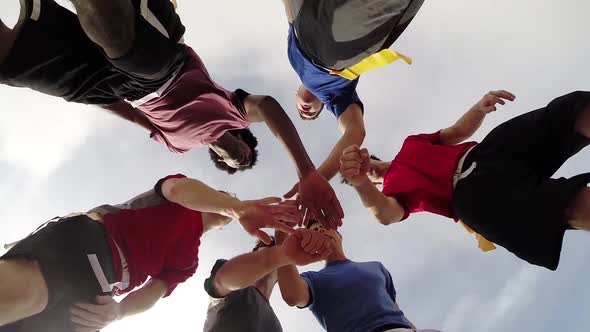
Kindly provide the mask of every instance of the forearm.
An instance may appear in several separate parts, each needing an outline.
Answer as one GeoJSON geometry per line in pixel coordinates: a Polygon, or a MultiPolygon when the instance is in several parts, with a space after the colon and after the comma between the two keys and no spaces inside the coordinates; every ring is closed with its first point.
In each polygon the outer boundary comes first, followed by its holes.
{"type": "Polygon", "coordinates": [[[296,165],[297,171],[300,178],[304,177],[309,173],[315,170],[315,166],[309,157],[294,125],[281,106],[274,98],[266,96],[261,98],[257,101],[257,106],[260,112],[260,115],[269,128],[285,148],[296,165]]]}
{"type": "Polygon", "coordinates": [[[385,196],[367,177],[366,180],[359,184],[354,186],[363,204],[379,221],[381,223],[385,225],[400,221],[403,216],[403,211],[401,208],[394,205],[389,197],[385,196]]]}
{"type": "Polygon", "coordinates": [[[101,106],[101,108],[121,118],[140,126],[150,133],[152,133],[156,129],[154,125],[150,122],[144,114],[135,109],[127,103],[123,101],[109,105],[105,105],[101,106]]]}
{"type": "Polygon", "coordinates": [[[326,179],[329,180],[335,176],[338,172],[340,168],[340,157],[342,153],[345,148],[351,145],[356,145],[361,146],[364,140],[365,135],[363,130],[350,129],[344,132],[342,136],[332,150],[327,158],[318,169],[319,173],[326,179]]]}
{"type": "Polygon", "coordinates": [[[121,315],[120,319],[147,311],[155,305],[166,294],[168,286],[166,282],[156,279],[152,279],[143,287],[131,293],[120,302],[120,311],[121,315]]]}
{"type": "Polygon", "coordinates": [[[162,188],[165,197],[169,200],[190,209],[203,212],[215,213],[234,218],[236,217],[235,212],[241,201],[236,198],[212,188],[197,179],[184,178],[182,179],[172,179],[167,181],[175,181],[170,185],[165,182],[162,188]]]}
{"type": "Polygon", "coordinates": [[[217,284],[221,285],[221,288],[228,290],[229,292],[245,288],[250,286],[263,277],[283,266],[289,264],[288,258],[283,253],[281,247],[276,246],[267,249],[241,255],[233,258],[225,263],[216,274],[215,278],[217,284]]]}
{"type": "Polygon", "coordinates": [[[459,143],[469,138],[478,130],[486,116],[486,113],[477,105],[475,105],[456,122],[452,127],[456,132],[456,136],[455,140],[459,143]]]}
{"type": "Polygon", "coordinates": [[[280,268],[277,272],[278,274],[278,280],[279,286],[283,300],[290,306],[294,306],[303,307],[307,305],[309,301],[309,291],[307,283],[303,280],[301,278],[295,265],[289,265],[280,268]]]}

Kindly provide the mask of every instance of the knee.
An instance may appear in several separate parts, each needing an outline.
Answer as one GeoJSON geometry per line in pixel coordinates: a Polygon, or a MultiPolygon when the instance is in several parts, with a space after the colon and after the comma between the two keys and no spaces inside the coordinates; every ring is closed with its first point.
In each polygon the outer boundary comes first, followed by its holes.
{"type": "Polygon", "coordinates": [[[567,216],[569,220],[569,225],[577,229],[590,230],[590,188],[584,188],[576,195],[567,210],[567,216]]]}
{"type": "Polygon", "coordinates": [[[0,261],[0,280],[3,280],[0,284],[0,307],[9,306],[14,310],[27,313],[29,315],[38,314],[46,308],[48,301],[48,291],[46,283],[40,269],[39,264],[35,261],[13,260],[0,261]]]}

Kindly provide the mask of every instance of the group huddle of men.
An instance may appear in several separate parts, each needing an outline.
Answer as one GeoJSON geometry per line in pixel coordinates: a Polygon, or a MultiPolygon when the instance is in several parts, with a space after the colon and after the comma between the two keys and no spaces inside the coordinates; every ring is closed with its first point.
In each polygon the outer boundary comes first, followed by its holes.
{"type": "Polygon", "coordinates": [[[385,226],[407,219],[413,213],[425,211],[459,221],[476,233],[485,251],[498,244],[529,263],[556,270],[566,229],[590,230],[590,172],[570,178],[551,178],[564,162],[590,143],[590,92],[576,92],[556,98],[545,107],[520,115],[493,129],[481,143],[467,140],[477,131],[486,116],[516,97],[505,89],[488,93],[451,126],[434,132],[409,136],[391,162],[384,162],[361,147],[366,134],[363,121],[365,109],[356,89],[361,73],[400,59],[411,62],[407,56],[388,50],[420,10],[424,0],[328,0],[322,1],[284,0],[288,23],[288,58],[302,82],[296,93],[296,108],[302,120],[315,120],[324,108],[335,115],[342,135],[323,163],[316,168],[309,157],[295,127],[279,103],[271,96],[251,94],[242,89],[230,91],[214,83],[197,53],[183,41],[184,27],[170,0],[72,0],[76,14],[50,0],[21,0],[21,18],[12,30],[0,22],[0,83],[30,89],[71,102],[95,105],[144,128],[153,139],[179,154],[206,145],[215,167],[230,174],[254,167],[258,157],[257,140],[248,127],[253,122],[264,122],[292,158],[300,181],[284,196],[245,201],[180,174],[163,177],[147,191],[119,205],[107,205],[50,220],[26,238],[14,244],[0,259],[0,331],[99,331],[114,321],[146,311],[194,274],[197,268],[200,240],[203,233],[237,220],[247,233],[260,239],[252,252],[215,263],[204,286],[211,299],[203,331],[283,331],[269,301],[276,283],[286,304],[309,309],[326,331],[391,332],[426,331],[417,329],[398,306],[394,284],[387,268],[378,262],[357,262],[347,259],[339,230],[345,214],[329,181],[340,172],[343,181],[353,187],[365,207],[385,226]],[[296,267],[325,260],[324,269],[300,274],[296,267]],[[263,228],[275,228],[274,238],[264,232],[263,228]],[[112,297],[126,295],[119,303],[112,297]]]}

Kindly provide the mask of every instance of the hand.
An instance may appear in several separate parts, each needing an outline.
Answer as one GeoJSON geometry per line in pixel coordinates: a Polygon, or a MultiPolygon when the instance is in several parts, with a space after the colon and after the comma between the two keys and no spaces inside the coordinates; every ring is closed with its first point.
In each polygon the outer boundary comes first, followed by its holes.
{"type": "Polygon", "coordinates": [[[261,230],[261,228],[273,228],[284,232],[290,235],[294,230],[283,222],[297,223],[298,219],[298,210],[296,206],[284,204],[275,204],[282,202],[281,198],[275,197],[269,197],[264,199],[256,200],[242,201],[232,212],[232,216],[237,219],[247,233],[258,238],[266,244],[270,244],[272,240],[268,234],[261,230]]]}
{"type": "Polygon", "coordinates": [[[306,265],[326,259],[333,251],[333,240],[328,235],[314,231],[303,229],[297,229],[294,234],[289,235],[281,246],[281,248],[292,264],[297,265],[306,265]]]}
{"type": "Polygon", "coordinates": [[[99,331],[111,323],[122,318],[122,315],[119,303],[114,300],[111,296],[96,296],[96,304],[82,303],[76,303],[70,310],[71,315],[70,319],[76,327],[76,331],[83,332],[88,332],[99,331]]]}
{"type": "Polygon", "coordinates": [[[350,183],[355,186],[368,180],[367,173],[370,168],[370,156],[368,150],[365,148],[361,149],[358,145],[351,145],[343,150],[340,160],[341,165],[340,167],[340,171],[343,177],[350,183]]]}
{"type": "Polygon", "coordinates": [[[306,225],[309,220],[312,216],[328,229],[335,229],[342,225],[342,220],[344,213],[334,191],[328,182],[315,170],[309,174],[299,182],[299,185],[290,190],[284,197],[289,199],[298,193],[297,201],[304,211],[304,219],[299,221],[298,225],[306,225]]]}
{"type": "Polygon", "coordinates": [[[514,101],[516,97],[512,93],[505,90],[499,90],[497,91],[491,91],[487,94],[480,100],[476,106],[482,111],[486,114],[496,111],[496,104],[505,105],[505,100],[514,101]]]}

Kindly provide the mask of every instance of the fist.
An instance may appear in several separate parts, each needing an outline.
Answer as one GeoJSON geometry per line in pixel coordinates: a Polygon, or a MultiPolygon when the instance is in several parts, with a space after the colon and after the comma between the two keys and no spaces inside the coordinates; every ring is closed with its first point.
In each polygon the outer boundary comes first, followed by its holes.
{"type": "Polygon", "coordinates": [[[366,174],[369,170],[370,166],[370,156],[368,151],[365,147],[361,149],[358,145],[351,145],[343,150],[340,160],[340,172],[345,179],[353,185],[357,185],[369,179],[366,174]]]}

